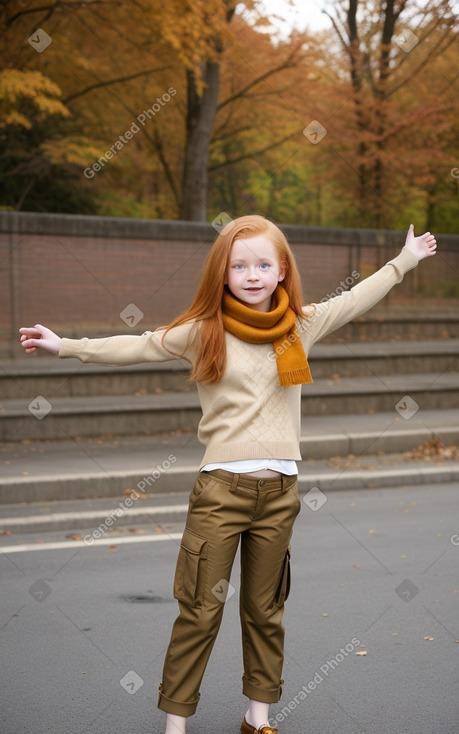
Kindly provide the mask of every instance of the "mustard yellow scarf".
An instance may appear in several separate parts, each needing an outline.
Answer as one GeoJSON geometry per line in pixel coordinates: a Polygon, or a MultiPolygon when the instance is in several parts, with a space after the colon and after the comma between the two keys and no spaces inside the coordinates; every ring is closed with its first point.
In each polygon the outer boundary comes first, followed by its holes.
{"type": "Polygon", "coordinates": [[[272,342],[277,362],[279,385],[286,386],[313,382],[308,362],[301,341],[296,324],[296,314],[289,305],[289,296],[282,286],[278,285],[272,296],[272,309],[268,312],[260,312],[245,305],[232,296],[229,291],[225,289],[222,302],[223,320],[224,328],[239,339],[249,343],[260,344],[272,342]]]}

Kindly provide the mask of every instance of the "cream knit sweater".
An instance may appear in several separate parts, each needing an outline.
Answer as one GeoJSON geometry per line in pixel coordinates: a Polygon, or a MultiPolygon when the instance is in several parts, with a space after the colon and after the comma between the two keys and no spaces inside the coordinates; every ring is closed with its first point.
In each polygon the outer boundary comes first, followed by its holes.
{"type": "MultiPolygon", "coordinates": [[[[227,364],[221,380],[214,384],[198,383],[197,387],[203,414],[198,431],[198,438],[206,448],[200,467],[208,463],[252,459],[302,459],[299,449],[301,391],[307,394],[308,386],[296,385],[282,388],[278,385],[276,360],[272,344],[252,344],[244,342],[226,332],[227,364]]],[[[59,354],[61,358],[75,357],[82,361],[112,365],[127,365],[170,360],[183,353],[186,360],[192,363],[195,358],[199,322],[189,322],[171,330],[161,346],[162,331],[146,332],[140,336],[124,335],[98,339],[63,339],[59,354]]],[[[305,319],[297,322],[306,356],[314,344],[333,331],[367,311],[381,300],[394,285],[402,281],[404,274],[417,265],[417,258],[404,247],[400,254],[374,274],[340,295],[322,303],[304,307],[305,319]]]]}

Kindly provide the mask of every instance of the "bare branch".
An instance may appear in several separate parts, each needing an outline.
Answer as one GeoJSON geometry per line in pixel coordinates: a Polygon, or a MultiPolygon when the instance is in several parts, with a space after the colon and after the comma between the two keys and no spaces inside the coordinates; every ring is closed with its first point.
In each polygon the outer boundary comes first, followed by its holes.
{"type": "MultiPolygon", "coordinates": [[[[422,69],[429,63],[431,62],[435,52],[444,41],[444,37],[442,37],[437,43],[431,54],[426,55],[424,59],[412,73],[410,76],[406,77],[388,92],[386,96],[388,97],[394,94],[401,88],[409,81],[417,76],[422,69]]],[[[450,45],[454,43],[456,39],[454,35],[453,35],[446,46],[441,49],[441,54],[448,49],[450,45]]]]}
{"type": "Polygon", "coordinates": [[[40,12],[47,12],[47,19],[58,7],[65,7],[69,8],[80,7],[86,7],[93,5],[113,4],[111,0],[95,0],[68,2],[64,2],[61,0],[54,0],[56,2],[32,8],[27,8],[16,13],[14,15],[7,19],[6,24],[10,25],[16,21],[20,17],[40,12]]]}
{"type": "Polygon", "coordinates": [[[324,9],[322,12],[324,14],[330,19],[335,30],[340,40],[344,50],[349,54],[350,53],[348,44],[347,43],[343,37],[340,30],[337,25],[336,21],[330,13],[324,9]]]}
{"type": "Polygon", "coordinates": [[[247,92],[255,86],[259,84],[275,74],[289,68],[294,68],[297,62],[293,62],[299,47],[295,47],[292,52],[283,63],[278,66],[268,70],[263,74],[250,82],[244,87],[237,92],[230,96],[219,104],[217,109],[220,110],[227,105],[231,103],[235,100],[247,96],[247,92]]]}
{"type": "Polygon", "coordinates": [[[248,158],[255,158],[261,154],[274,148],[279,146],[295,137],[299,133],[296,130],[295,132],[283,138],[268,145],[261,149],[243,154],[234,159],[229,160],[222,163],[215,164],[215,165],[208,168],[209,171],[213,171],[228,165],[232,165],[248,158]]]}
{"type": "Polygon", "coordinates": [[[97,88],[104,88],[119,83],[125,82],[152,73],[167,70],[170,66],[166,66],[146,70],[123,77],[116,78],[111,80],[99,81],[71,95],[63,100],[64,105],[72,101],[97,88]]]}
{"type": "MultiPolygon", "coordinates": [[[[166,159],[162,140],[156,127],[154,128],[152,137],[148,132],[143,125],[140,130],[143,135],[157,153],[175,200],[178,206],[180,205],[180,195],[177,189],[171,169],[166,159]]],[[[135,118],[137,113],[129,107],[117,94],[114,95],[119,102],[130,115],[135,118]]]]}

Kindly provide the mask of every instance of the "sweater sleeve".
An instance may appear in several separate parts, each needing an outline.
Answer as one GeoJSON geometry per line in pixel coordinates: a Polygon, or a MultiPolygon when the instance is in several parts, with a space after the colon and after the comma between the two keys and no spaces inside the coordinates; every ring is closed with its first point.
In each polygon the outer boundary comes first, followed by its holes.
{"type": "Polygon", "coordinates": [[[304,330],[310,345],[322,339],[335,330],[369,310],[385,297],[392,287],[403,280],[405,273],[414,268],[418,263],[416,256],[404,246],[401,253],[375,273],[342,294],[320,303],[304,306],[303,311],[307,319],[304,325],[304,330]]]}
{"type": "Polygon", "coordinates": [[[196,348],[196,322],[189,322],[170,329],[162,344],[161,340],[164,330],[148,331],[139,336],[133,335],[123,335],[93,339],[84,338],[75,340],[63,338],[59,353],[59,358],[76,358],[83,362],[123,366],[137,364],[144,362],[158,362],[176,359],[184,359],[192,363],[196,348]]]}

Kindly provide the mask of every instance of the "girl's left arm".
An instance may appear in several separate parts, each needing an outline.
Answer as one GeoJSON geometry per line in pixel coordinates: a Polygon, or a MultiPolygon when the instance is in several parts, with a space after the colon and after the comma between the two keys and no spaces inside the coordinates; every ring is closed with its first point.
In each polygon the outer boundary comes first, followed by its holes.
{"type": "Polygon", "coordinates": [[[323,302],[304,307],[303,311],[307,319],[304,326],[304,332],[310,346],[335,330],[369,310],[385,297],[394,285],[401,282],[406,272],[414,268],[422,259],[433,256],[436,251],[436,241],[434,236],[427,232],[416,238],[414,234],[414,228],[411,224],[406,237],[405,244],[400,254],[375,273],[342,294],[323,302]]]}

